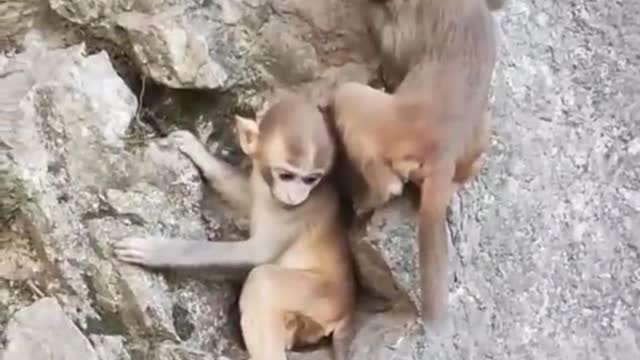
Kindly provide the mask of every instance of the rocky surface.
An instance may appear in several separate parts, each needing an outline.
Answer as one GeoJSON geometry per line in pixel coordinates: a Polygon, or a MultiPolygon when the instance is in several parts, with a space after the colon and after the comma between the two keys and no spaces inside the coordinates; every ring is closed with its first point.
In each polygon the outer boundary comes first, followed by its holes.
{"type": "Polygon", "coordinates": [[[18,39],[34,26],[47,10],[47,2],[40,0],[16,0],[14,1],[8,0],[0,2],[0,50],[5,51],[10,49],[13,42],[18,39]]]}
{"type": "Polygon", "coordinates": [[[298,88],[316,97],[321,103],[326,95],[326,90],[339,79],[350,79],[364,81],[370,79],[369,64],[363,60],[369,50],[362,46],[365,34],[362,22],[358,21],[358,11],[353,3],[335,0],[312,3],[300,1],[246,0],[184,1],[160,0],[128,1],[106,1],[50,0],[51,8],[60,16],[76,24],[83,25],[91,33],[111,39],[129,51],[143,73],[156,82],[172,88],[227,89],[239,86],[255,86],[266,81],[298,88]]]}
{"type": "MultiPolygon", "coordinates": [[[[49,31],[21,38],[22,32],[36,26],[42,13],[85,37],[92,50],[101,47],[95,38],[106,38],[133,60],[134,70],[164,88],[161,106],[171,127],[191,127],[219,153],[230,112],[252,110],[270,87],[289,87],[308,94],[322,104],[333,84],[347,80],[368,81],[374,79],[372,54],[353,4],[334,0],[321,2],[257,0],[170,1],[166,0],[110,1],[45,0],[0,3],[1,35],[19,43],[19,53],[0,55],[0,221],[0,338],[0,351],[13,358],[30,330],[43,339],[66,335],[84,358],[113,359],[233,359],[245,357],[238,337],[234,285],[170,273],[153,273],[115,262],[109,246],[117,238],[134,233],[160,233],[193,238],[243,236],[220,212],[205,211],[208,222],[203,221],[200,206],[203,196],[200,177],[188,161],[160,139],[139,136],[145,111],[138,103],[143,94],[133,93],[115,71],[105,51],[88,52],[77,42],[52,40],[49,31]],[[37,329],[41,309],[52,314],[48,321],[66,330],[53,334],[37,329]],[[197,124],[182,123],[184,98],[199,99],[199,107],[188,107],[197,124]],[[170,89],[215,90],[189,94],[170,89]]],[[[640,24],[636,19],[640,5],[633,2],[524,0],[510,0],[506,9],[498,12],[500,49],[493,93],[495,122],[492,147],[480,177],[460,192],[451,206],[449,219],[451,278],[448,320],[439,331],[424,333],[411,315],[399,311],[396,305],[417,303],[414,213],[407,199],[398,199],[353,230],[352,242],[365,287],[393,301],[387,312],[362,315],[352,349],[353,359],[545,358],[636,359],[640,356],[640,199],[640,104],[640,24]]],[[[292,353],[292,359],[326,359],[326,348],[308,353],[292,353]]]]}
{"type": "MultiPolygon", "coordinates": [[[[137,99],[115,72],[105,52],[87,55],[82,44],[62,49],[48,49],[45,44],[35,41],[28,43],[25,51],[8,59],[3,69],[2,88],[10,90],[11,102],[2,110],[11,116],[0,138],[9,148],[9,164],[23,183],[32,201],[24,209],[30,224],[29,232],[33,244],[57,281],[46,285],[42,292],[56,294],[69,317],[88,335],[125,335],[130,338],[129,345],[132,352],[138,347],[156,347],[165,359],[173,352],[190,353],[202,348],[220,354],[235,350],[231,338],[220,336],[229,332],[229,308],[235,300],[235,293],[230,286],[221,283],[205,284],[186,279],[170,281],[157,274],[115,261],[111,253],[111,242],[128,235],[154,233],[205,241],[206,236],[198,205],[202,197],[201,179],[194,166],[175,149],[161,141],[152,141],[140,146],[126,145],[125,131],[136,114],[137,99]]],[[[198,356],[180,355],[186,359],[198,356]]]]}
{"type": "Polygon", "coordinates": [[[14,314],[7,327],[6,334],[8,346],[2,358],[8,360],[29,359],[58,359],[98,360],[97,354],[87,339],[66,315],[55,299],[50,297],[41,299],[14,314]]]}

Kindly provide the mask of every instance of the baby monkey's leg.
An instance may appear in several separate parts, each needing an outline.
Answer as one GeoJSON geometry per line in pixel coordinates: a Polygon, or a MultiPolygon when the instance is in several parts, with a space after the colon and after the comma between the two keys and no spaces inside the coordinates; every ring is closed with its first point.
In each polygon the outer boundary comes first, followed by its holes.
{"type": "Polygon", "coordinates": [[[249,215],[252,200],[249,184],[247,177],[241,174],[230,165],[223,161],[212,156],[198,139],[191,132],[184,130],[179,130],[171,133],[169,137],[178,147],[180,151],[190,158],[193,163],[198,167],[209,184],[228,202],[230,206],[241,212],[245,216],[249,215]]]}
{"type": "Polygon", "coordinates": [[[292,346],[292,337],[295,329],[286,329],[286,314],[293,313],[299,313],[312,319],[322,326],[327,327],[340,321],[340,315],[348,313],[341,307],[345,302],[338,298],[339,294],[332,291],[330,286],[318,275],[309,271],[288,269],[275,265],[263,265],[253,269],[248,276],[243,287],[239,303],[241,314],[241,327],[246,346],[252,360],[286,360],[286,350],[292,346]]]}

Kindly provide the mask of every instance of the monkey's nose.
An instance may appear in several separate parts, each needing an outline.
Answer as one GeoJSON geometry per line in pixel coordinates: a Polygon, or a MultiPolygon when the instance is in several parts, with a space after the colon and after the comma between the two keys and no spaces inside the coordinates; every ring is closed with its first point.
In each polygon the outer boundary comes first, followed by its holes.
{"type": "Polygon", "coordinates": [[[293,205],[294,201],[292,196],[290,195],[292,194],[286,193],[286,202],[291,205],[293,205]]]}

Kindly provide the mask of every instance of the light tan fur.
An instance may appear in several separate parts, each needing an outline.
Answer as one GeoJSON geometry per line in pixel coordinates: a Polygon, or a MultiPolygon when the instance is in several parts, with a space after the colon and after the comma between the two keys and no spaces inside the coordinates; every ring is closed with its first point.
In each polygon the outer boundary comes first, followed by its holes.
{"type": "Polygon", "coordinates": [[[420,217],[418,234],[422,300],[422,317],[427,323],[441,319],[446,307],[448,292],[447,270],[448,245],[446,233],[446,209],[457,188],[474,177],[481,167],[481,156],[488,148],[490,132],[490,113],[488,109],[488,94],[496,56],[494,22],[488,4],[495,9],[498,2],[489,0],[369,0],[366,7],[371,33],[380,51],[384,76],[393,93],[389,94],[358,83],[344,83],[335,91],[332,103],[333,119],[348,161],[360,172],[366,186],[351,186],[359,212],[372,210],[401,193],[406,182],[413,182],[421,187],[420,217]]]}
{"type": "Polygon", "coordinates": [[[115,244],[116,255],[123,261],[153,267],[252,267],[243,286],[240,298],[241,328],[248,351],[252,360],[286,360],[286,351],[296,345],[315,343],[323,337],[332,335],[335,359],[346,360],[351,337],[351,319],[354,300],[354,283],[344,226],[341,219],[337,193],[329,174],[334,162],[334,142],[318,109],[296,95],[286,95],[272,105],[258,112],[256,121],[237,116],[238,138],[243,151],[252,158],[253,168],[248,180],[229,165],[209,154],[198,140],[189,132],[178,131],[169,135],[182,151],[199,167],[204,177],[232,206],[251,217],[251,237],[243,242],[214,242],[153,238],[127,238],[115,244]],[[286,187],[294,183],[289,179],[279,185],[273,171],[274,166],[284,166],[302,176],[322,172],[322,178],[316,182],[309,181],[311,189],[301,203],[294,205],[286,203],[286,187]],[[281,193],[274,192],[275,185],[284,187],[281,193]]]}

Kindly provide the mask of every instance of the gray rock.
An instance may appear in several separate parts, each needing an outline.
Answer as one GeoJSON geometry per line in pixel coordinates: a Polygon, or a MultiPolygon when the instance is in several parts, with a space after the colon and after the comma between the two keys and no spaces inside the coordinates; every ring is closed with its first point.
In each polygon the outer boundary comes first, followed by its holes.
{"type": "Polygon", "coordinates": [[[88,340],[66,315],[56,300],[50,297],[41,299],[29,306],[16,312],[8,324],[6,333],[7,341],[6,351],[2,354],[2,360],[37,360],[48,359],[71,360],[99,360],[96,353],[88,340]]]}
{"type": "Polygon", "coordinates": [[[366,46],[364,26],[358,15],[357,4],[333,0],[310,4],[306,2],[261,0],[234,1],[222,0],[206,1],[192,0],[188,1],[150,0],[137,2],[105,0],[87,3],[74,0],[49,0],[51,7],[65,19],[86,26],[87,31],[109,38],[129,51],[143,73],[156,82],[173,88],[226,89],[241,85],[251,85],[260,87],[285,85],[309,94],[319,103],[325,103],[330,90],[337,82],[348,80],[368,81],[371,77],[371,64],[370,47],[366,46]]]}
{"type": "Polygon", "coordinates": [[[388,312],[370,316],[366,316],[359,321],[358,326],[358,330],[351,346],[350,358],[354,360],[389,360],[412,359],[423,359],[424,345],[424,340],[420,326],[413,316],[407,313],[398,313],[388,312]]]}
{"type": "MultiPolygon", "coordinates": [[[[55,264],[81,294],[88,295],[78,264],[87,263],[93,258],[90,246],[85,240],[85,233],[73,200],[77,196],[79,203],[97,204],[95,197],[84,189],[105,186],[117,173],[109,168],[109,161],[114,161],[113,152],[125,145],[121,139],[136,108],[136,100],[123,82],[117,77],[105,52],[86,57],[82,44],[65,49],[48,50],[43,43],[29,43],[25,52],[12,57],[3,69],[1,88],[11,90],[1,98],[7,103],[3,107],[8,120],[6,131],[0,133],[1,141],[9,146],[9,164],[13,164],[19,178],[23,179],[27,191],[34,200],[33,219],[43,236],[38,238],[49,262],[55,264]]],[[[94,313],[88,304],[82,304],[80,312],[94,313]]]]}
{"type": "Polygon", "coordinates": [[[104,52],[86,56],[82,45],[61,49],[47,49],[46,44],[39,43],[28,46],[25,52],[9,58],[0,77],[0,88],[11,90],[1,99],[8,103],[4,110],[8,120],[7,131],[0,132],[0,140],[9,147],[6,158],[32,198],[34,204],[25,211],[32,228],[34,245],[69,291],[59,295],[62,305],[76,323],[89,333],[130,335],[130,349],[152,349],[156,343],[174,343],[181,351],[205,351],[220,355],[237,347],[228,327],[228,308],[236,297],[230,286],[222,283],[205,284],[190,280],[169,282],[160,274],[120,263],[113,258],[110,245],[119,238],[130,235],[158,234],[205,241],[206,237],[199,207],[202,196],[201,178],[191,162],[163,140],[153,141],[142,147],[130,146],[125,150],[125,131],[136,112],[137,100],[115,72],[104,52]]]}
{"type": "Polygon", "coordinates": [[[224,86],[229,76],[222,67],[210,58],[208,45],[203,36],[180,26],[175,20],[165,14],[152,15],[136,12],[128,12],[119,15],[116,20],[117,25],[126,31],[129,40],[132,45],[133,53],[143,73],[156,81],[173,88],[197,88],[216,89],[224,86]]]}
{"type": "Polygon", "coordinates": [[[17,41],[30,29],[36,24],[46,11],[47,7],[46,2],[39,0],[23,0],[9,1],[5,0],[0,3],[0,53],[10,49],[10,45],[9,41],[17,41]]]}
{"type": "Polygon", "coordinates": [[[79,24],[90,24],[108,19],[122,12],[131,10],[135,2],[134,0],[91,0],[87,1],[83,0],[49,0],[49,7],[59,15],[72,22],[79,24]]]}
{"type": "Polygon", "coordinates": [[[417,244],[415,240],[416,209],[406,196],[395,199],[373,213],[369,219],[361,219],[360,223],[364,222],[364,226],[356,226],[352,229],[350,239],[359,273],[365,287],[377,294],[401,304],[408,303],[415,309],[419,308],[420,294],[418,283],[419,277],[417,271],[417,244]]]}
{"type": "Polygon", "coordinates": [[[154,359],[163,360],[212,360],[217,359],[210,354],[210,353],[183,348],[170,343],[166,344],[161,344],[156,350],[154,354],[154,359]]]}
{"type": "Polygon", "coordinates": [[[124,347],[125,338],[121,336],[114,336],[92,335],[89,337],[97,354],[98,360],[131,360],[130,356],[124,347]]]}

